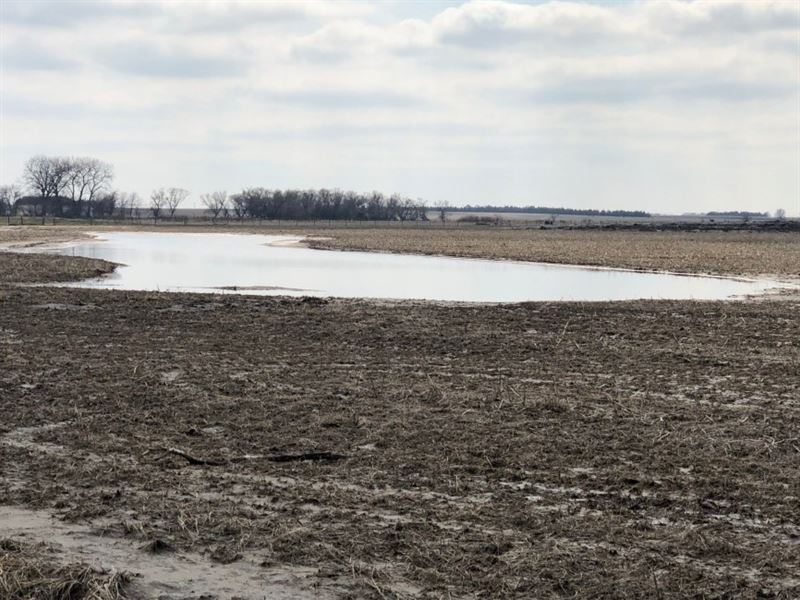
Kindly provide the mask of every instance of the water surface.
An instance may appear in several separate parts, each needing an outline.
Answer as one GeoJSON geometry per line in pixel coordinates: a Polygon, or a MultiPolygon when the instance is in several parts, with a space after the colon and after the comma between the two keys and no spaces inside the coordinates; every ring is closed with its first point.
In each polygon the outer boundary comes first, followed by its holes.
{"type": "Polygon", "coordinates": [[[422,299],[446,301],[503,302],[563,300],[584,301],[645,299],[724,299],[762,292],[778,285],[770,282],[635,272],[519,262],[361,252],[325,251],[279,244],[301,239],[296,237],[263,235],[114,232],[100,234],[98,239],[50,249],[47,252],[104,259],[124,265],[111,275],[76,283],[69,286],[131,290],[238,293],[245,294],[390,299],[422,299]]]}

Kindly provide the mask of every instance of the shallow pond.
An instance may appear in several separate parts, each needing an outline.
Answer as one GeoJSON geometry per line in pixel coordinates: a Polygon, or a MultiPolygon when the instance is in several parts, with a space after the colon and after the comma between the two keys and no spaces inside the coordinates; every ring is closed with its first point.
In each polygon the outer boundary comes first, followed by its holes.
{"type": "Polygon", "coordinates": [[[131,290],[215,292],[265,295],[320,296],[390,299],[424,299],[446,301],[501,302],[565,300],[583,301],[646,299],[723,299],[762,292],[778,285],[769,282],[647,273],[518,262],[362,252],[340,252],[315,250],[291,244],[301,238],[284,236],[222,234],[143,233],[112,232],[100,234],[97,240],[50,248],[46,252],[104,259],[125,265],[111,275],[76,283],[69,286],[131,290]]]}

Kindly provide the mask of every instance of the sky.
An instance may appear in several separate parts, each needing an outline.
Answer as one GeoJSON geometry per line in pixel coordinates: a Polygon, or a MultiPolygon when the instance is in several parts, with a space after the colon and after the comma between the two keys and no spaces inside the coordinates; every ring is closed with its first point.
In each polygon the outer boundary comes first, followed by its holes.
{"type": "Polygon", "coordinates": [[[93,156],[114,164],[116,188],[146,197],[157,187],[186,187],[198,207],[201,193],[257,186],[272,188],[331,188],[398,193],[430,203],[563,206],[575,208],[638,209],[671,214],[725,210],[800,212],[800,3],[796,0],[593,2],[415,1],[341,2],[120,2],[0,1],[0,185],[17,182],[26,159],[35,154],[93,156]]]}

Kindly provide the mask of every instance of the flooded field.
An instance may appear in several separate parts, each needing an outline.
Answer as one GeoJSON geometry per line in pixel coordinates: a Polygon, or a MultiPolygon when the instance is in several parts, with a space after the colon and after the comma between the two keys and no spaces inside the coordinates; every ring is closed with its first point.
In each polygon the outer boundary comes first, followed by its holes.
{"type": "Polygon", "coordinates": [[[69,285],[80,287],[149,291],[218,292],[258,295],[274,295],[482,302],[554,301],[560,300],[587,301],[649,299],[690,299],[717,300],[762,293],[777,286],[771,282],[702,277],[504,261],[362,252],[325,252],[296,245],[300,237],[260,235],[193,234],[137,232],[104,232],[96,239],[76,242],[70,245],[50,248],[46,252],[106,260],[123,265],[112,274],[69,285]]]}
{"type": "MultiPolygon", "coordinates": [[[[80,248],[113,249],[115,233],[94,229],[108,241],[91,241],[79,228],[0,228],[0,243],[30,246],[30,253],[4,253],[0,276],[0,512],[0,589],[53,590],[80,584],[86,599],[157,597],[166,600],[293,598],[644,598],[725,597],[795,599],[800,593],[800,531],[797,520],[800,327],[798,296],[780,293],[758,301],[537,302],[498,304],[249,296],[254,292],[288,294],[287,290],[228,290],[236,293],[168,293],[31,285],[95,278],[124,262],[104,283],[118,285],[141,264],[167,269],[174,251],[70,256],[80,248]],[[52,243],[66,243],[57,254],[36,254],[52,243]]],[[[205,292],[240,283],[238,265],[252,264],[252,286],[293,286],[273,276],[274,256],[380,261],[370,277],[386,277],[387,260],[432,260],[436,264],[540,267],[533,264],[367,253],[352,250],[479,254],[484,257],[529,259],[672,270],[718,273],[795,281],[797,242],[785,235],[748,236],[495,231],[392,234],[375,231],[270,231],[276,235],[180,235],[197,243],[169,269],[181,276],[215,273],[205,292]],[[322,251],[265,242],[290,243],[304,235],[350,252],[322,251]]],[[[562,271],[603,275],[632,273],[559,267],[562,271]]],[[[331,279],[348,279],[331,264],[331,279]]]]}

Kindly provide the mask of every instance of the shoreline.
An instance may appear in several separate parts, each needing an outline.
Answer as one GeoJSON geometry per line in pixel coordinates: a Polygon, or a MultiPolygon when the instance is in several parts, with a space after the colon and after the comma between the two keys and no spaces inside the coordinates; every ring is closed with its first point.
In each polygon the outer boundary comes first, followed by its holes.
{"type": "Polygon", "coordinates": [[[670,270],[667,265],[658,269],[624,267],[624,261],[609,265],[569,262],[554,262],[550,260],[527,260],[499,256],[487,252],[483,255],[469,254],[454,249],[447,253],[438,252],[429,248],[420,248],[413,252],[403,248],[370,248],[368,244],[351,246],[337,241],[336,237],[307,234],[255,231],[188,231],[174,227],[169,231],[158,230],[154,227],[146,228],[106,227],[101,230],[95,229],[70,230],[73,226],[60,226],[48,229],[43,237],[37,239],[36,234],[41,233],[37,226],[29,226],[27,231],[13,241],[2,241],[3,230],[0,228],[0,252],[35,254],[37,249],[45,249],[68,246],[93,237],[101,240],[103,231],[162,233],[180,233],[186,235],[213,233],[219,235],[259,235],[279,237],[289,237],[293,239],[268,241],[266,245],[282,247],[304,247],[317,250],[362,252],[474,260],[498,261],[522,264],[603,271],[658,274],[760,283],[768,284],[774,287],[757,294],[734,298],[729,300],[746,300],[768,298],[800,297],[800,274],[796,276],[778,273],[721,273],[680,270],[670,270]],[[51,238],[47,234],[53,229],[57,230],[51,238]]]}

